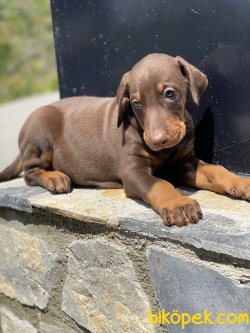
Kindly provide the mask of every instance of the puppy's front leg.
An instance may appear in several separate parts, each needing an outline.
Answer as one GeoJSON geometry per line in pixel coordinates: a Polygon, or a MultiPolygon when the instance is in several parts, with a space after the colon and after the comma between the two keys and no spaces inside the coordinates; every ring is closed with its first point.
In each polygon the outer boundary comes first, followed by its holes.
{"type": "Polygon", "coordinates": [[[234,197],[243,199],[250,200],[250,178],[243,178],[229,171],[221,166],[208,164],[195,158],[193,158],[185,165],[184,169],[184,173],[182,177],[182,181],[187,185],[200,189],[204,189],[216,192],[222,194],[228,194],[234,197]]]}
{"type": "Polygon", "coordinates": [[[151,205],[156,212],[160,214],[165,225],[174,225],[181,226],[186,225],[189,223],[197,223],[200,218],[202,218],[202,213],[198,202],[177,192],[173,185],[168,182],[152,176],[148,168],[142,167],[135,167],[127,169],[123,176],[123,185],[126,195],[130,197],[140,198],[151,205]]]}

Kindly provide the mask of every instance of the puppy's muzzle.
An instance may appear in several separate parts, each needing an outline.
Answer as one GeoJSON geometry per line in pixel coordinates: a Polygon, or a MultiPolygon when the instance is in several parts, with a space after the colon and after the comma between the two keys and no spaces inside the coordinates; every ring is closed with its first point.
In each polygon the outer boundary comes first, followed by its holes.
{"type": "Polygon", "coordinates": [[[186,132],[186,128],[183,122],[180,126],[175,126],[174,128],[165,130],[166,129],[162,129],[156,130],[152,132],[147,133],[145,130],[144,134],[144,139],[149,148],[154,151],[158,151],[163,149],[170,148],[176,146],[184,137],[186,132]]]}

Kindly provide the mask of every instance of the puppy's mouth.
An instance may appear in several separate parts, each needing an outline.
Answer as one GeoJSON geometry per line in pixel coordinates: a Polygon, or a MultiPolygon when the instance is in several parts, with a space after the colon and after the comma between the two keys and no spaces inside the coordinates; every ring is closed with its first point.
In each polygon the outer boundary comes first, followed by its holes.
{"type": "Polygon", "coordinates": [[[172,148],[176,146],[181,142],[185,135],[186,131],[184,130],[179,129],[174,132],[174,133],[170,135],[166,135],[166,136],[161,142],[153,141],[144,131],[143,137],[145,142],[150,149],[154,151],[159,151],[165,149],[172,148]]]}

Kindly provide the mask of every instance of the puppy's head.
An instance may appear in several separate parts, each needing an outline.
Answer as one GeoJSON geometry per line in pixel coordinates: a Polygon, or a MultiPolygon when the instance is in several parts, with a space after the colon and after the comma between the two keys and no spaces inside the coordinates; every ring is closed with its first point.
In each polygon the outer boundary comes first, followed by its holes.
{"type": "Polygon", "coordinates": [[[119,107],[118,122],[118,127],[132,114],[136,118],[143,130],[144,140],[151,150],[155,151],[176,146],[184,137],[186,133],[185,118],[185,111],[189,92],[197,106],[201,97],[207,86],[208,82],[206,76],[199,70],[180,57],[174,58],[164,54],[150,54],[144,58],[134,66],[130,72],[124,74],[117,92],[117,99],[119,107]]]}

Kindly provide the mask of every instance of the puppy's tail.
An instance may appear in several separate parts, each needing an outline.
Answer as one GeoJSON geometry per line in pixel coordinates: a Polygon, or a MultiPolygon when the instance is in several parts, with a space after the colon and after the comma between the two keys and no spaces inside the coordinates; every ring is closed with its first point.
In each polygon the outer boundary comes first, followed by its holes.
{"type": "Polygon", "coordinates": [[[23,162],[21,158],[20,153],[17,158],[7,167],[0,173],[0,182],[2,182],[10,180],[16,178],[23,170],[23,162]]]}

